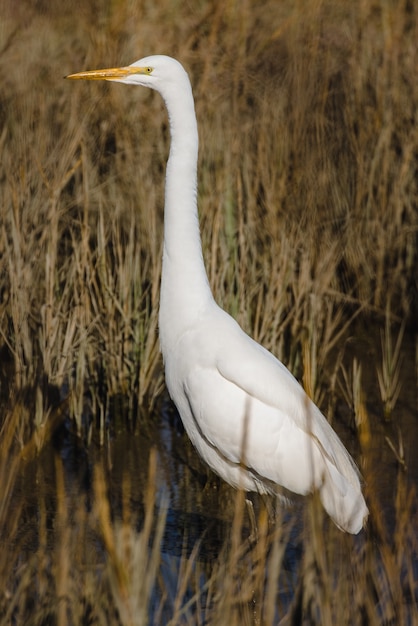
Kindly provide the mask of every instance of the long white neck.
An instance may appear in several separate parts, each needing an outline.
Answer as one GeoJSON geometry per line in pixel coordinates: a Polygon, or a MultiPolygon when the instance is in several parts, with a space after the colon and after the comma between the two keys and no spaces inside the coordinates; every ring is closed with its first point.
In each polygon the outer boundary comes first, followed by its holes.
{"type": "Polygon", "coordinates": [[[183,83],[162,94],[168,111],[171,136],[171,144],[166,174],[164,225],[164,244],[159,318],[161,346],[164,358],[183,331],[187,329],[213,299],[210,289],[203,260],[197,208],[197,177],[198,135],[193,96],[188,77],[183,83]]]}

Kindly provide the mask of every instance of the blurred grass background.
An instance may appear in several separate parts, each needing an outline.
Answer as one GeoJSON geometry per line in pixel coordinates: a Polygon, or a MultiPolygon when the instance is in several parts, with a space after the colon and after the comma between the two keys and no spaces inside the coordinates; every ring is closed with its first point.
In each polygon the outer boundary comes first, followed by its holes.
{"type": "MultiPolygon", "coordinates": [[[[70,419],[76,433],[87,445],[96,436],[103,445],[119,399],[130,420],[152,411],[164,392],[157,323],[162,233],[164,174],[169,142],[166,112],[159,96],[148,91],[107,84],[73,84],[62,80],[66,74],[86,69],[124,65],[153,52],[178,57],[190,73],[195,96],[200,135],[199,204],[205,260],[216,299],[245,329],[286,363],[331,418],[339,400],[349,409],[348,423],[365,458],[376,425],[367,416],[370,370],[374,371],[379,403],[373,407],[380,419],[392,420],[403,380],[401,360],[408,349],[408,386],[416,390],[418,375],[417,314],[418,164],[418,18],[415,3],[366,0],[342,1],[185,2],[159,1],[16,2],[1,0],[0,37],[0,388],[3,496],[0,514],[2,531],[13,537],[18,517],[8,515],[8,503],[25,459],[48,442],[64,419],[70,419]],[[364,372],[348,338],[360,333],[369,349],[364,372]],[[372,349],[382,334],[382,344],[378,356],[372,349]]],[[[411,520],[414,502],[404,485],[396,502],[397,532],[395,546],[382,531],[382,557],[374,561],[371,538],[353,565],[366,593],[366,601],[354,587],[338,589],[344,598],[337,618],[331,592],[336,573],[321,560],[323,601],[317,623],[340,623],[344,611],[350,611],[351,623],[401,623],[405,589],[397,582],[396,568],[405,570],[407,593],[414,597],[417,582],[411,564],[400,563],[406,545],[417,547],[411,520]],[[381,574],[393,596],[385,608],[373,599],[381,587],[381,574]]],[[[118,554],[109,537],[114,529],[106,512],[106,494],[99,490],[96,516],[119,581],[102,617],[97,613],[90,623],[105,623],[116,606],[121,623],[147,623],[122,616],[121,599],[131,597],[123,585],[118,554]]],[[[68,623],[70,609],[56,609],[54,603],[71,580],[64,574],[76,566],[64,552],[53,554],[62,577],[51,600],[47,586],[38,589],[58,624],[68,623]]],[[[271,587],[263,587],[261,572],[271,554],[278,552],[286,531],[250,558],[260,565],[256,587],[270,609],[253,623],[274,623],[271,587]]],[[[215,611],[210,622],[247,623],[221,593],[213,581],[215,611]]],[[[23,618],[29,605],[30,573],[12,588],[5,581],[3,604],[13,596],[23,618]]],[[[220,562],[219,571],[239,576],[238,548],[220,562]]],[[[57,470],[57,489],[63,533],[71,533],[57,470]]],[[[405,464],[401,443],[390,437],[393,455],[401,469],[405,464]]],[[[16,553],[4,553],[2,581],[7,575],[16,553]]],[[[40,541],[37,559],[47,559],[48,547],[40,541]]],[[[92,576],[84,595],[97,593],[92,576]]],[[[380,529],[378,505],[371,524],[380,529]]],[[[4,620],[17,613],[5,608],[4,620]]],[[[309,587],[315,598],[318,580],[309,587]]],[[[45,525],[41,514],[40,538],[45,525]]]]}
{"type": "Polygon", "coordinates": [[[316,358],[322,366],[336,336],[350,316],[361,314],[363,322],[383,327],[386,314],[416,331],[417,297],[417,86],[416,13],[412,4],[364,2],[264,3],[198,3],[192,8],[186,3],[121,2],[3,4],[0,73],[3,86],[1,96],[1,338],[5,387],[39,389],[44,407],[47,402],[44,380],[60,389],[64,383],[74,390],[72,412],[82,430],[82,390],[89,384],[97,412],[115,393],[128,393],[151,404],[162,388],[156,324],[162,233],[163,179],[169,141],[165,108],[156,94],[107,84],[73,85],[61,80],[65,74],[76,70],[128,63],[155,51],[179,57],[190,72],[194,90],[201,138],[199,199],[205,257],[216,298],[251,333],[300,374],[303,343],[317,333],[316,358]]]}

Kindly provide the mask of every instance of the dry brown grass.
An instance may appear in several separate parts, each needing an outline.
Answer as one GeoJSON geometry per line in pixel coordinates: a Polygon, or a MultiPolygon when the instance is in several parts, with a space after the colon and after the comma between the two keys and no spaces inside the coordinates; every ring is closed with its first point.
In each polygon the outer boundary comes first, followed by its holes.
{"type": "Polygon", "coordinates": [[[43,12],[23,5],[6,9],[1,35],[2,117],[1,148],[1,342],[10,364],[6,377],[11,390],[38,389],[37,426],[46,421],[49,401],[41,378],[54,387],[71,391],[71,410],[80,433],[86,426],[85,390],[103,425],[110,397],[121,392],[134,399],[132,413],[146,400],[151,406],[162,386],[156,322],[162,230],[163,174],[168,145],[166,114],[156,95],[114,85],[69,85],[60,79],[67,71],[125,62],[156,50],[155,41],[165,41],[158,51],[180,56],[192,75],[201,135],[200,172],[200,207],[204,250],[211,282],[218,301],[261,341],[301,375],[304,345],[314,346],[319,374],[351,315],[360,312],[381,324],[389,302],[393,318],[413,322],[416,311],[417,216],[416,45],[417,17],[413,8],[359,3],[348,7],[343,3],[288,4],[265,3],[258,8],[206,2],[193,9],[180,5],[176,9],[118,2],[110,6],[100,2],[75,12],[53,5],[43,12]]]}
{"type": "MultiPolygon", "coordinates": [[[[249,540],[249,522],[243,494],[229,491],[228,499],[224,500],[222,530],[215,539],[210,536],[214,527],[212,519],[195,544],[188,542],[188,534],[193,532],[192,524],[186,522],[180,552],[171,534],[173,526],[166,528],[167,514],[172,514],[157,468],[156,450],[142,446],[144,472],[141,478],[141,501],[135,503],[135,478],[128,475],[114,487],[111,468],[104,455],[95,461],[91,489],[85,491],[79,482],[71,479],[61,457],[55,453],[43,454],[42,463],[32,463],[26,451],[21,454],[6,449],[7,435],[2,441],[0,475],[3,485],[12,483],[17,488],[0,511],[0,534],[5,539],[0,556],[0,624],[76,624],[137,626],[149,624],[192,625],[200,624],[215,625],[342,624],[381,626],[385,624],[418,624],[416,561],[417,547],[415,492],[407,486],[406,474],[400,469],[394,495],[395,522],[390,532],[372,488],[367,493],[371,514],[367,531],[358,538],[343,534],[325,518],[319,503],[315,498],[291,512],[279,508],[273,521],[263,503],[256,502],[257,541],[249,540]],[[37,484],[32,493],[27,487],[37,484]],[[21,489],[23,479],[27,489],[21,489]]],[[[190,485],[191,476],[184,476],[184,486],[190,485]]],[[[370,487],[371,476],[366,474],[370,487]]]]}
{"type": "MultiPolygon", "coordinates": [[[[170,595],[157,571],[164,517],[154,513],[151,494],[146,504],[147,522],[139,536],[132,524],[112,518],[100,473],[95,480],[95,505],[91,511],[68,500],[58,461],[48,465],[55,477],[56,525],[51,537],[44,495],[37,498],[36,550],[29,554],[21,546],[19,518],[26,505],[17,497],[12,512],[9,504],[30,458],[40,453],[66,418],[72,420],[76,434],[110,445],[107,426],[116,420],[118,399],[131,420],[154,407],[164,388],[157,325],[162,232],[163,176],[169,141],[164,106],[156,94],[115,85],[68,84],[61,78],[72,71],[128,63],[145,54],[166,53],[182,59],[192,78],[200,131],[199,198],[204,253],[215,298],[301,378],[309,392],[332,415],[338,397],[350,407],[359,435],[372,510],[372,532],[363,542],[336,541],[333,528],[323,536],[308,518],[302,540],[305,550],[288,623],[344,623],[403,624],[417,590],[412,555],[416,547],[416,525],[410,521],[416,505],[401,472],[397,489],[393,538],[387,536],[377,500],[373,508],[373,468],[366,464],[374,426],[366,411],[368,389],[362,389],[362,368],[356,356],[346,355],[347,337],[356,328],[382,328],[382,358],[370,367],[381,380],[381,414],[393,415],[398,396],[402,345],[417,331],[418,97],[418,15],[414,3],[334,2],[193,3],[87,2],[63,8],[62,3],[4,2],[0,29],[0,337],[1,474],[0,533],[14,540],[0,555],[1,623],[21,623],[31,614],[34,623],[146,623],[151,594],[170,595]],[[83,541],[90,534],[99,537],[100,550],[83,541]],[[152,575],[149,584],[142,580],[145,564],[152,575]],[[154,548],[145,555],[151,533],[154,548]]],[[[287,520],[273,533],[261,517],[258,544],[249,547],[241,542],[239,500],[231,535],[202,588],[198,559],[186,557],[170,611],[172,624],[277,624],[277,580],[282,586],[284,550],[292,529],[287,520]]],[[[405,469],[401,445],[390,439],[394,459],[405,469]]]]}

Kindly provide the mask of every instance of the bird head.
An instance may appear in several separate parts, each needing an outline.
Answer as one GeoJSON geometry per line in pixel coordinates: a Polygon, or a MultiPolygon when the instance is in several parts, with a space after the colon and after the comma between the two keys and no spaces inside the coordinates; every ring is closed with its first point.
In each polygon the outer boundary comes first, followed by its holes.
{"type": "Polygon", "coordinates": [[[174,83],[178,84],[185,79],[188,82],[187,74],[181,64],[176,60],[170,57],[163,55],[153,55],[141,59],[128,66],[104,69],[84,71],[66,76],[69,79],[104,80],[148,87],[156,90],[163,94],[174,83]]]}

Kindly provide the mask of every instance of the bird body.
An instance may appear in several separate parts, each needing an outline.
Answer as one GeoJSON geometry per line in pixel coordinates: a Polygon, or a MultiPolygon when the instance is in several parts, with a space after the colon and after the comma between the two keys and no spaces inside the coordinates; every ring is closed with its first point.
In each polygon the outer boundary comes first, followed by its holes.
{"type": "Polygon", "coordinates": [[[74,78],[103,79],[146,86],[157,90],[165,100],[170,122],[171,142],[166,174],[163,259],[159,318],[160,340],[164,363],[167,388],[179,412],[189,437],[200,455],[217,474],[234,487],[262,493],[279,494],[281,486],[303,496],[317,489],[324,507],[339,528],[352,533],[360,532],[368,512],[361,490],[359,474],[351,457],[330,425],[290,372],[277,358],[247,335],[233,318],[217,305],[211,292],[203,260],[197,209],[197,171],[198,137],[193,95],[188,75],[179,62],[169,57],[159,55],[144,58],[127,67],[83,72],[69,77],[74,78]]]}

